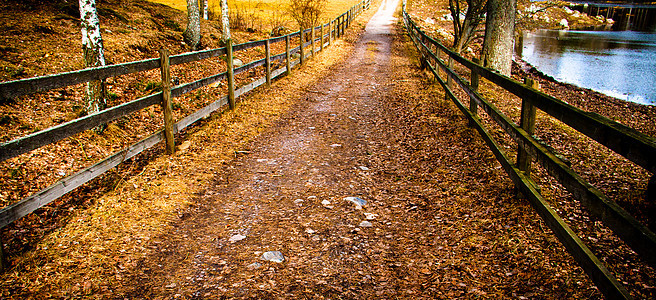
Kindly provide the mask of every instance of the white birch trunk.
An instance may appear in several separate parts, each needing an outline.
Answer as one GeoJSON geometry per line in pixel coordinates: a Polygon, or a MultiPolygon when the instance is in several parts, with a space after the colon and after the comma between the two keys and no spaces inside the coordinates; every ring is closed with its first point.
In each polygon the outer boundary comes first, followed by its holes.
{"type": "Polygon", "coordinates": [[[200,47],[201,34],[200,31],[200,12],[198,0],[187,0],[188,22],[187,28],[183,34],[184,42],[191,47],[191,51],[197,51],[200,47]]]}
{"type": "Polygon", "coordinates": [[[223,34],[222,38],[223,42],[227,42],[227,40],[231,39],[229,17],[228,5],[227,0],[221,0],[220,3],[221,12],[221,16],[222,32],[223,34]]]}
{"type": "Polygon", "coordinates": [[[203,18],[204,20],[208,20],[209,15],[208,14],[208,4],[209,0],[201,0],[203,3],[203,18]]]}
{"type": "MultiPolygon", "coordinates": [[[[99,20],[96,8],[95,0],[79,0],[80,15],[81,21],[82,44],[83,48],[85,64],[87,68],[93,67],[104,66],[105,62],[103,43],[100,29],[99,20]]],[[[107,107],[104,88],[104,81],[97,81],[87,82],[86,90],[87,91],[85,108],[88,115],[102,110],[107,107]]],[[[104,129],[104,125],[94,129],[95,131],[100,132],[104,129]]]]}

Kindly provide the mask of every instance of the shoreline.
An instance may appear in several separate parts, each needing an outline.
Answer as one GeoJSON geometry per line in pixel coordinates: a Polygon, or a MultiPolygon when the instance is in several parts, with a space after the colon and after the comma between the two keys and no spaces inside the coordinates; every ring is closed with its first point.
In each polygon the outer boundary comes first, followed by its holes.
{"type": "Polygon", "coordinates": [[[591,89],[560,81],[542,72],[515,54],[513,58],[512,77],[516,80],[521,81],[527,77],[531,78],[539,82],[542,91],[556,98],[586,111],[596,113],[633,128],[646,134],[652,136],[656,136],[656,125],[648,120],[656,120],[656,105],[650,105],[637,103],[613,97],[591,89]]]}

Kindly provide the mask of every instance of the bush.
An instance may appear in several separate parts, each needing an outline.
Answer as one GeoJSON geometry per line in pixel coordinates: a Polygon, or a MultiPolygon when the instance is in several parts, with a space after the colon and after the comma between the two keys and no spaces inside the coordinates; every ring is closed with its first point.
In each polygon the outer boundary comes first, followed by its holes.
{"type": "Polygon", "coordinates": [[[290,0],[288,11],[292,18],[297,22],[299,26],[305,29],[318,25],[320,16],[324,13],[327,0],[290,0]]]}

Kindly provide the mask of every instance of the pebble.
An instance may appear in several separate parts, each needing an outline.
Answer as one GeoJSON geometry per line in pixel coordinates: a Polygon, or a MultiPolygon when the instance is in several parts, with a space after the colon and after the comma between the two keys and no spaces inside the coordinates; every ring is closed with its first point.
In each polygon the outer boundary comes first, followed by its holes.
{"type": "Polygon", "coordinates": [[[376,216],[376,214],[370,213],[364,213],[365,216],[367,220],[374,220],[376,216]]]}
{"type": "Polygon", "coordinates": [[[314,234],[315,232],[313,229],[307,228],[306,227],[305,232],[309,234],[314,234]]]}
{"type": "Polygon", "coordinates": [[[345,197],[344,200],[351,202],[358,206],[362,206],[366,205],[367,202],[364,200],[358,197],[345,197]]]}
{"type": "Polygon", "coordinates": [[[331,209],[334,207],[330,205],[331,203],[331,202],[327,200],[323,200],[321,203],[325,208],[331,209]]]}
{"type": "Polygon", "coordinates": [[[257,262],[250,264],[246,267],[251,270],[260,268],[263,265],[257,262]]]}
{"type": "Polygon", "coordinates": [[[236,234],[229,238],[229,242],[234,243],[238,241],[240,241],[246,238],[246,236],[240,234],[236,234]]]}
{"type": "Polygon", "coordinates": [[[190,147],[191,146],[191,142],[189,141],[184,141],[178,148],[178,150],[183,151],[184,151],[190,147]]]}
{"type": "Polygon", "coordinates": [[[372,223],[368,221],[363,221],[358,225],[361,227],[373,227],[372,223]]]}
{"type": "Polygon", "coordinates": [[[340,144],[336,144],[338,143],[334,144],[331,144],[330,147],[334,148],[343,146],[340,144]]]}
{"type": "Polygon", "coordinates": [[[264,260],[278,263],[282,263],[285,259],[283,255],[280,251],[270,251],[263,253],[263,254],[261,258],[264,260]]]}
{"type": "Polygon", "coordinates": [[[369,171],[370,169],[368,167],[364,166],[359,166],[359,169],[363,171],[369,171]]]}

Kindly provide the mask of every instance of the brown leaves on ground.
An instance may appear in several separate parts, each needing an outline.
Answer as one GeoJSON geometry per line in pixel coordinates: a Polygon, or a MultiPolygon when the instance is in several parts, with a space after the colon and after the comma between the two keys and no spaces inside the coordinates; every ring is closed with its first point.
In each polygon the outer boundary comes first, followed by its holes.
{"type": "MultiPolygon", "coordinates": [[[[416,51],[404,35],[357,41],[358,34],[350,31],[347,37],[272,88],[254,93],[237,110],[213,117],[188,132],[179,142],[190,141],[176,156],[157,158],[115,184],[115,189],[84,210],[73,212],[70,221],[45,238],[20,260],[15,269],[1,277],[4,297],[27,298],[94,296],[100,298],[352,298],[601,298],[598,291],[524,199],[517,199],[511,183],[476,132],[468,128],[465,119],[426,74],[417,69],[416,51]],[[280,264],[260,259],[265,251],[281,251],[286,259],[280,264]],[[354,195],[368,201],[361,209],[343,198],[354,195]],[[342,57],[354,51],[354,56],[342,64],[342,57]]],[[[637,298],[654,297],[654,271],[637,263],[631,253],[596,222],[585,229],[585,239],[602,241],[595,252],[607,253],[622,281],[626,281],[637,298]]],[[[551,180],[546,182],[550,199],[579,225],[593,222],[551,180]]],[[[514,99],[491,89],[502,110],[516,114],[514,99]]],[[[363,17],[353,27],[361,28],[363,17]]]]}

